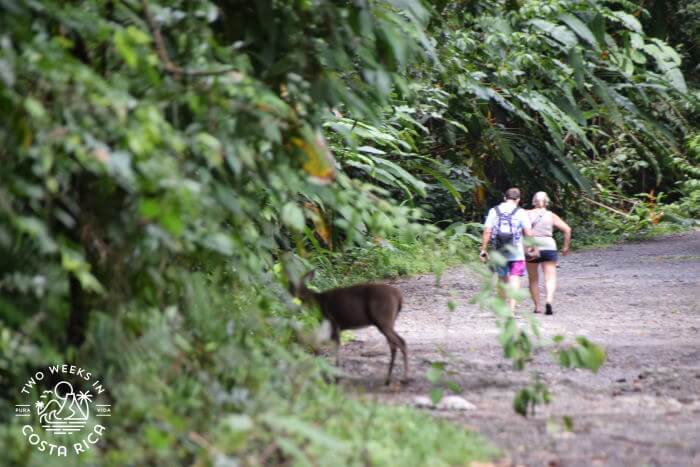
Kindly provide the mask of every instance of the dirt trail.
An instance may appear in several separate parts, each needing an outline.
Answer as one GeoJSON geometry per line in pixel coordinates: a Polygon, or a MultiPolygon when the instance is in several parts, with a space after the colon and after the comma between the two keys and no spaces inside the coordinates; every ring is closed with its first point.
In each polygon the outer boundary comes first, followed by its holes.
{"type": "MultiPolygon", "coordinates": [[[[392,403],[411,403],[416,395],[426,395],[431,387],[424,377],[431,361],[446,360],[463,390],[461,395],[477,407],[468,412],[437,412],[480,431],[503,451],[508,464],[540,466],[549,465],[576,466],[603,465],[700,466],[700,231],[640,242],[575,253],[561,260],[554,316],[538,315],[544,344],[550,345],[552,335],[584,335],[607,348],[608,360],[598,373],[559,369],[546,346],[538,350],[532,363],[525,372],[514,371],[502,355],[492,314],[468,303],[479,284],[464,267],[445,272],[438,287],[433,276],[425,275],[395,282],[405,296],[404,312],[400,315],[397,330],[408,342],[413,379],[406,385],[382,386],[389,353],[384,339],[375,329],[358,331],[355,340],[342,348],[342,369],[351,376],[345,384],[392,403]],[[539,409],[535,417],[524,419],[513,412],[511,404],[514,393],[531,378],[528,369],[538,371],[552,391],[553,403],[539,409]],[[554,428],[553,424],[566,414],[574,418],[573,433],[554,428]],[[456,311],[448,312],[447,301],[457,303],[456,311]]],[[[519,323],[525,325],[532,308],[529,298],[518,307],[519,323]]]]}

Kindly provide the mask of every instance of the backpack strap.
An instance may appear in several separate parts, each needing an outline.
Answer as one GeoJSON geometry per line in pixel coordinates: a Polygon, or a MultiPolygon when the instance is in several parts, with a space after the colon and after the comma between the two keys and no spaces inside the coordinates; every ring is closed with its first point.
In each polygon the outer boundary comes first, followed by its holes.
{"type": "Polygon", "coordinates": [[[516,213],[520,208],[517,205],[513,210],[508,216],[508,221],[510,229],[510,231],[513,235],[513,241],[515,244],[516,238],[519,238],[518,237],[515,233],[513,225],[513,218],[516,213]]]}
{"type": "Polygon", "coordinates": [[[497,205],[494,209],[496,213],[499,218],[503,216],[509,218],[513,217],[520,208],[516,206],[514,210],[509,213],[502,213],[497,205]]]}

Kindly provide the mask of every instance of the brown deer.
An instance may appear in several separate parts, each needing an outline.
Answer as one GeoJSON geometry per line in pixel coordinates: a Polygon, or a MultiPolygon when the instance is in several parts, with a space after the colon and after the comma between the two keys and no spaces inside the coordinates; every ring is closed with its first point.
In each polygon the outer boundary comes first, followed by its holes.
{"type": "Polygon", "coordinates": [[[336,365],[339,360],[340,331],[348,329],[355,329],[374,325],[386,337],[391,351],[391,356],[385,384],[390,384],[397,348],[401,350],[404,362],[404,383],[408,380],[408,366],[406,345],[404,339],[395,332],[394,327],[395,321],[402,306],[402,296],[399,290],[388,285],[380,284],[362,284],[341,288],[337,288],[318,293],[307,288],[306,283],[313,275],[313,271],[303,276],[298,285],[293,284],[290,279],[290,292],[302,302],[307,305],[317,305],[325,319],[329,321],[331,330],[331,338],[336,344],[336,365]]]}

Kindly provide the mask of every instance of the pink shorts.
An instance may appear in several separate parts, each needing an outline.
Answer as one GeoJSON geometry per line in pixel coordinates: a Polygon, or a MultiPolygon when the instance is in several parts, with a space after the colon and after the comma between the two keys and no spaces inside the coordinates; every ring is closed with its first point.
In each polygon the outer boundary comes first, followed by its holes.
{"type": "Polygon", "coordinates": [[[506,265],[496,267],[496,272],[499,277],[514,276],[524,276],[526,267],[525,266],[525,260],[517,260],[515,261],[508,261],[506,265]]]}

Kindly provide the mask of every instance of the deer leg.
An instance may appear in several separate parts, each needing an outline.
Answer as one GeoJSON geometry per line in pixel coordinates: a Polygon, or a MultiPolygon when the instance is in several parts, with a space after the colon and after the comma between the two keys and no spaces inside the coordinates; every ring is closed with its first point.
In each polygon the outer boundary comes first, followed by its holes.
{"type": "Polygon", "coordinates": [[[390,362],[385,382],[385,386],[390,384],[392,371],[394,366],[397,347],[400,347],[400,342],[397,338],[398,336],[391,330],[384,330],[379,328],[380,332],[385,336],[389,345],[391,353],[390,362]]]}
{"type": "Polygon", "coordinates": [[[399,344],[399,348],[400,348],[403,356],[404,364],[404,375],[403,382],[408,382],[409,378],[409,374],[407,354],[407,349],[406,344],[403,338],[394,332],[395,335],[398,340],[399,344]]]}
{"type": "Polygon", "coordinates": [[[404,362],[404,377],[402,380],[404,383],[408,381],[409,377],[408,363],[407,356],[407,349],[406,344],[403,338],[396,333],[393,329],[388,330],[384,333],[388,340],[393,343],[393,347],[397,347],[401,350],[404,362]]]}
{"type": "Polygon", "coordinates": [[[340,356],[340,330],[338,326],[331,322],[331,338],[334,342],[335,346],[335,363],[336,367],[339,366],[340,356]]]}
{"type": "Polygon", "coordinates": [[[393,342],[389,341],[389,343],[391,354],[389,367],[385,382],[385,385],[389,385],[391,380],[391,376],[395,360],[396,352],[397,351],[396,346],[393,342]]]}

